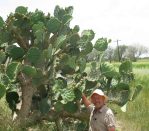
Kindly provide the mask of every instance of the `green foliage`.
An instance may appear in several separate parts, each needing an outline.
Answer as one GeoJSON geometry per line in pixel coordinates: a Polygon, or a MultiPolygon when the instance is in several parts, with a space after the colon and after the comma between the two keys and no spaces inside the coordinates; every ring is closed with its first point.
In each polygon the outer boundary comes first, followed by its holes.
{"type": "Polygon", "coordinates": [[[122,62],[122,63],[119,68],[119,72],[122,77],[122,79],[126,82],[132,82],[130,81],[134,80],[134,75],[132,69],[132,62],[127,60],[127,61],[122,62]]]}
{"type": "Polygon", "coordinates": [[[42,114],[47,114],[49,112],[50,108],[50,103],[48,99],[49,98],[43,98],[39,103],[39,109],[42,114]]]}
{"type": "Polygon", "coordinates": [[[80,40],[77,41],[77,43],[81,49],[81,51],[80,55],[83,56],[87,55],[88,54],[93,50],[93,46],[91,42],[91,41],[94,37],[94,32],[91,30],[84,30],[81,35],[80,40]]]}
{"type": "Polygon", "coordinates": [[[5,61],[6,57],[5,53],[2,51],[0,51],[0,64],[1,64],[5,61]]]}
{"type": "Polygon", "coordinates": [[[86,79],[85,87],[86,91],[87,89],[91,89],[95,87],[96,87],[97,83],[97,81],[94,81],[86,79]]]}
{"type": "Polygon", "coordinates": [[[119,90],[129,90],[130,88],[128,84],[126,83],[120,82],[122,83],[118,83],[116,86],[116,89],[119,90]]]}
{"type": "Polygon", "coordinates": [[[69,63],[67,63],[70,68],[75,69],[76,67],[76,56],[70,56],[72,57],[68,56],[68,61],[67,62],[69,63]]]}
{"type": "Polygon", "coordinates": [[[34,24],[32,28],[34,32],[38,31],[39,30],[43,30],[45,28],[44,23],[39,21],[38,23],[34,24]]]}
{"type": "Polygon", "coordinates": [[[65,45],[66,37],[67,36],[62,35],[58,37],[57,38],[55,45],[56,50],[62,47],[63,45],[64,43],[65,45]]]}
{"type": "Polygon", "coordinates": [[[87,42],[86,44],[82,46],[81,54],[80,55],[84,56],[88,54],[92,51],[93,47],[92,43],[91,42],[87,42]]]}
{"type": "Polygon", "coordinates": [[[6,87],[2,84],[0,84],[0,99],[5,95],[6,91],[6,87]]]}
{"type": "Polygon", "coordinates": [[[50,19],[47,23],[47,28],[50,34],[51,33],[56,33],[59,29],[61,25],[61,22],[56,18],[53,17],[51,18],[50,19]]]}
{"type": "Polygon", "coordinates": [[[36,87],[38,87],[44,83],[45,79],[45,77],[41,69],[36,69],[36,72],[34,67],[33,66],[32,69],[30,70],[32,70],[34,74],[32,75],[30,73],[28,74],[34,77],[32,79],[32,84],[36,87]]]}
{"type": "Polygon", "coordinates": [[[0,17],[0,28],[3,27],[4,23],[5,23],[1,16],[0,17]]]}
{"type": "Polygon", "coordinates": [[[60,101],[64,104],[68,103],[66,102],[71,102],[75,99],[75,95],[72,89],[67,89],[65,88],[60,91],[62,97],[62,101],[60,101]]]}
{"type": "Polygon", "coordinates": [[[15,13],[26,14],[27,12],[27,8],[22,6],[20,6],[16,8],[15,13]]]}
{"type": "Polygon", "coordinates": [[[9,79],[14,80],[15,79],[20,67],[20,63],[16,62],[13,62],[9,64],[6,70],[6,73],[9,78],[9,79]]]}
{"type": "Polygon", "coordinates": [[[80,29],[78,25],[75,25],[73,29],[74,34],[75,33],[79,32],[80,29]]]}
{"type": "Polygon", "coordinates": [[[58,102],[56,102],[55,106],[54,104],[54,108],[57,112],[61,112],[63,110],[64,106],[59,100],[58,102]]]}
{"type": "Polygon", "coordinates": [[[86,65],[86,59],[85,58],[81,58],[78,60],[78,64],[80,73],[83,73],[84,69],[85,71],[86,65]]]}
{"type": "Polygon", "coordinates": [[[27,58],[31,64],[32,63],[33,65],[37,64],[38,61],[40,57],[41,53],[39,49],[35,47],[31,47],[33,48],[30,48],[27,54],[27,58]]]}
{"type": "Polygon", "coordinates": [[[77,123],[76,130],[77,131],[82,131],[86,129],[86,124],[82,122],[81,123],[77,123]]]}
{"type": "Polygon", "coordinates": [[[75,33],[71,35],[69,39],[69,41],[71,45],[71,46],[75,47],[77,45],[77,41],[81,38],[80,37],[77,33],[75,33]]]}
{"type": "Polygon", "coordinates": [[[64,105],[64,109],[68,112],[71,113],[75,113],[78,109],[78,107],[76,103],[72,102],[68,102],[68,103],[64,105]]]}
{"type": "MultiPolygon", "coordinates": [[[[124,106],[129,100],[130,94],[130,90],[128,89],[118,89],[119,83],[116,87],[118,88],[114,88],[110,93],[110,97],[111,95],[110,99],[111,101],[119,106],[124,107],[122,106],[126,107],[124,106]]],[[[122,87],[125,88],[127,87],[122,87]]],[[[119,88],[121,88],[120,86],[119,88]]]]}
{"type": "Polygon", "coordinates": [[[60,20],[61,20],[65,12],[65,10],[61,8],[57,5],[55,8],[54,12],[54,16],[60,20]]]}
{"type": "Polygon", "coordinates": [[[3,85],[8,86],[8,85],[10,82],[10,80],[8,76],[4,74],[3,76],[2,74],[0,80],[3,85]]]}
{"type": "Polygon", "coordinates": [[[132,72],[132,62],[130,61],[124,61],[120,66],[119,68],[119,72],[122,74],[128,73],[132,72]]]}
{"type": "Polygon", "coordinates": [[[24,65],[22,68],[22,72],[28,76],[33,77],[35,76],[37,72],[35,67],[30,66],[28,65],[24,65]]]}
{"type": "Polygon", "coordinates": [[[80,100],[82,97],[82,91],[81,93],[80,89],[76,88],[77,89],[74,89],[75,98],[76,100],[80,100]]]}
{"type": "Polygon", "coordinates": [[[118,73],[112,64],[108,63],[102,63],[100,67],[100,68],[102,75],[103,75],[108,78],[118,77],[116,76],[118,76],[118,73]]]}
{"type": "Polygon", "coordinates": [[[43,52],[44,59],[46,59],[46,61],[51,60],[52,56],[52,45],[50,44],[47,50],[46,48],[43,52]]]}
{"type": "Polygon", "coordinates": [[[55,83],[53,87],[53,90],[54,92],[61,91],[61,89],[65,89],[67,86],[67,81],[66,80],[62,78],[58,78],[58,79],[54,81],[55,83]]]}
{"type": "Polygon", "coordinates": [[[131,100],[135,100],[135,99],[140,93],[143,87],[141,86],[143,85],[137,85],[135,89],[132,97],[131,100]]]}
{"type": "Polygon", "coordinates": [[[36,36],[35,42],[39,47],[38,43],[43,41],[44,37],[44,30],[37,30],[35,33],[35,38],[36,36]]]}
{"type": "Polygon", "coordinates": [[[10,45],[7,49],[7,54],[8,52],[9,56],[11,56],[13,60],[16,60],[23,57],[25,53],[23,49],[14,45],[10,45]]]}
{"type": "Polygon", "coordinates": [[[38,10],[37,8],[35,11],[36,12],[30,12],[31,14],[30,18],[32,23],[33,24],[37,24],[39,22],[44,22],[45,19],[44,14],[43,12],[38,10]]]}
{"type": "Polygon", "coordinates": [[[94,39],[95,33],[91,30],[84,30],[81,35],[81,38],[85,41],[90,41],[94,39]]]}
{"type": "Polygon", "coordinates": [[[71,22],[72,16],[73,7],[71,7],[71,6],[64,9],[63,9],[58,6],[56,6],[54,12],[54,16],[60,20],[64,25],[67,24],[69,24],[70,20],[71,22]]]}
{"type": "Polygon", "coordinates": [[[62,23],[65,25],[69,23],[72,19],[72,16],[68,14],[67,14],[63,16],[62,23]]]}
{"type": "Polygon", "coordinates": [[[7,42],[11,39],[10,33],[9,32],[2,29],[2,31],[0,31],[0,45],[2,45],[7,42]]]}
{"type": "Polygon", "coordinates": [[[101,38],[97,40],[94,46],[95,49],[99,51],[105,51],[107,49],[109,42],[110,44],[110,39],[108,42],[107,38],[101,38]]]}

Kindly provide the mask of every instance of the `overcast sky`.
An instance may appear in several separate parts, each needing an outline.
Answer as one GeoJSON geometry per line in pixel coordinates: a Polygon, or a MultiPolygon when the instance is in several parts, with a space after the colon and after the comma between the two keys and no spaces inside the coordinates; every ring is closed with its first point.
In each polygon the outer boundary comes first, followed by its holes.
{"type": "Polygon", "coordinates": [[[96,34],[96,39],[102,37],[106,37],[112,39],[113,42],[111,43],[113,46],[116,45],[116,39],[121,40],[119,43],[120,45],[125,44],[141,44],[147,47],[149,47],[149,0],[1,0],[0,3],[0,16],[1,16],[5,19],[6,19],[10,12],[14,12],[16,7],[21,5],[24,6],[28,7],[29,12],[30,11],[34,11],[38,8],[40,10],[41,10],[46,13],[49,12],[53,15],[53,11],[55,6],[58,5],[62,7],[73,6],[74,8],[73,19],[71,23],[72,28],[75,25],[79,25],[81,30],[86,29],[93,29],[93,30],[96,34]]]}

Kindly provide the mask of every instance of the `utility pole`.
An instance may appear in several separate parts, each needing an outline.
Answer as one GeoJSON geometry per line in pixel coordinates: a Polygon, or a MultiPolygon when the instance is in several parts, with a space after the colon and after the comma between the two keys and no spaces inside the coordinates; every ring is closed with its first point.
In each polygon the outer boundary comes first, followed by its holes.
{"type": "Polygon", "coordinates": [[[117,51],[118,55],[118,59],[120,63],[121,60],[119,47],[119,41],[122,41],[120,40],[116,40],[117,44],[117,48],[118,52],[117,51]]]}

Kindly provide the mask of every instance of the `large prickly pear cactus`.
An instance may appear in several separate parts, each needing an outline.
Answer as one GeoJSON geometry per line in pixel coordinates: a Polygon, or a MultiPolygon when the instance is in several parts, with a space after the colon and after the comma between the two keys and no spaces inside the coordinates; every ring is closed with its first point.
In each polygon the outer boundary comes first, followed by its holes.
{"type": "MultiPolygon", "coordinates": [[[[74,8],[70,7],[63,9],[56,5],[54,12],[54,17],[49,14],[45,15],[42,11],[37,10],[34,12],[28,12],[27,8],[22,6],[16,7],[15,13],[10,14],[5,22],[0,17],[0,43],[1,51],[0,49],[1,58],[0,56],[1,68],[1,97],[6,92],[7,99],[12,92],[22,92],[22,105],[19,114],[22,118],[27,117],[31,109],[32,103],[32,98],[34,101],[35,97],[40,97],[41,100],[39,101],[38,106],[42,113],[48,112],[52,106],[59,106],[60,99],[58,103],[53,102],[61,98],[61,102],[64,106],[64,109],[71,112],[75,112],[77,108],[75,100],[81,98],[81,92],[75,88],[75,83],[72,84],[72,79],[74,79],[75,75],[82,75],[85,69],[86,65],[86,55],[92,51],[93,47],[92,42],[91,42],[94,37],[94,32],[91,30],[84,30],[80,36],[79,31],[79,26],[75,26],[71,29],[69,25],[72,18],[72,12],[74,8]],[[78,91],[80,94],[78,97],[78,91]]],[[[15,109],[16,101],[12,99],[8,103],[14,103],[14,111],[15,109]]],[[[80,82],[78,80],[76,83],[80,82]]],[[[14,97],[15,100],[15,94],[14,97]]]]}
{"type": "Polygon", "coordinates": [[[114,89],[119,89],[119,85],[125,86],[129,87],[129,83],[121,83],[125,81],[130,82],[133,75],[128,67],[123,66],[124,62],[120,67],[120,73],[115,70],[112,66],[107,63],[102,62],[102,58],[100,59],[98,71],[99,73],[97,78],[93,80],[89,77],[87,72],[85,71],[87,62],[86,57],[92,50],[94,47],[99,53],[101,58],[110,41],[105,38],[99,38],[93,46],[92,41],[95,35],[92,30],[85,30],[79,33],[79,26],[77,25],[72,28],[70,26],[70,22],[72,18],[73,7],[68,7],[64,9],[56,5],[54,12],[54,17],[49,14],[45,15],[42,11],[37,10],[34,12],[29,12],[26,7],[20,6],[16,8],[15,13],[10,13],[6,21],[4,21],[0,16],[0,68],[1,72],[0,77],[0,98],[6,94],[6,99],[9,104],[9,107],[14,111],[16,111],[16,104],[21,100],[22,104],[18,114],[18,119],[26,120],[24,119],[35,110],[33,109],[39,110],[42,115],[48,114],[52,111],[50,118],[54,121],[61,117],[74,117],[82,120],[86,119],[86,115],[79,114],[81,108],[80,103],[82,92],[83,90],[87,93],[92,91],[100,83],[102,88],[110,94],[111,94],[114,89]],[[113,87],[112,83],[114,79],[117,83],[113,87]],[[129,77],[129,80],[125,79],[129,77]]]}

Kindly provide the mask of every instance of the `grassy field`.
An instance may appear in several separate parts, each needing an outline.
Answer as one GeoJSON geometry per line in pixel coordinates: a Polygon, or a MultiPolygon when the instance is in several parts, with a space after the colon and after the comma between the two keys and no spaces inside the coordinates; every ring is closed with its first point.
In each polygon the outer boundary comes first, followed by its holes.
{"type": "Polygon", "coordinates": [[[134,102],[130,102],[127,107],[127,112],[123,113],[121,111],[118,115],[118,120],[121,121],[122,130],[125,131],[149,131],[149,98],[149,62],[135,62],[137,63],[133,63],[134,70],[136,81],[137,83],[141,83],[143,85],[143,89],[142,91],[139,95],[135,100],[134,102]]]}

